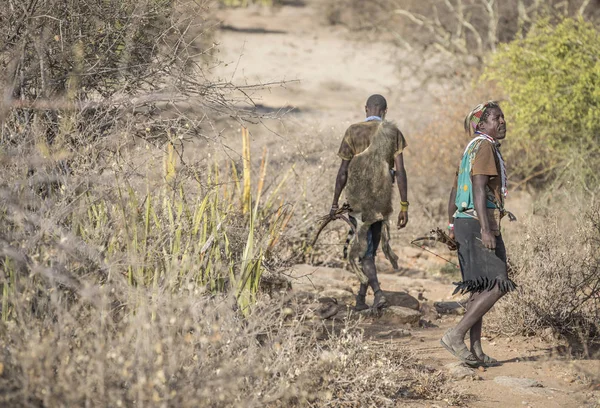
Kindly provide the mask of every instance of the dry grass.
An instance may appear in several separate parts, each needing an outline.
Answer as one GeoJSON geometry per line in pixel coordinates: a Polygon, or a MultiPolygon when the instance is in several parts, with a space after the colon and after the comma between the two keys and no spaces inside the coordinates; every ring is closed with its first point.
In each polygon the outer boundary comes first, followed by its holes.
{"type": "Polygon", "coordinates": [[[457,404],[465,397],[450,389],[443,374],[416,364],[410,352],[392,345],[385,346],[363,342],[361,333],[351,326],[345,327],[338,334],[330,333],[325,339],[317,340],[318,330],[306,330],[302,317],[290,320],[279,301],[260,303],[248,317],[242,318],[233,308],[234,300],[227,297],[208,298],[193,285],[177,292],[162,291],[158,296],[149,290],[132,288],[123,281],[114,281],[101,287],[89,287],[71,302],[49,294],[44,312],[38,310],[37,316],[21,309],[21,319],[3,324],[1,339],[3,346],[3,372],[0,378],[1,400],[7,406],[124,406],[141,405],[151,407],[173,406],[188,407],[320,406],[327,404],[334,406],[394,406],[404,399],[439,399],[443,397],[457,404]]]}
{"type": "Polygon", "coordinates": [[[0,205],[3,225],[1,270],[2,296],[0,399],[5,406],[179,406],[183,407],[248,406],[394,406],[408,399],[446,399],[458,404],[466,397],[451,388],[442,372],[418,364],[410,351],[392,344],[366,343],[354,322],[332,329],[309,319],[303,308],[275,288],[270,296],[259,294],[240,303],[239,289],[248,261],[257,261],[260,269],[279,256],[279,245],[272,240],[278,209],[267,204],[277,190],[277,183],[264,188],[262,201],[256,199],[256,187],[252,186],[254,205],[244,211],[243,178],[236,182],[230,167],[199,173],[197,188],[180,167],[171,163],[173,153],[167,148],[165,165],[158,179],[139,176],[157,166],[150,158],[166,154],[151,147],[146,155],[134,158],[124,146],[121,159],[138,169],[138,176],[97,163],[104,171],[101,177],[72,165],[69,174],[56,172],[56,160],[42,160],[35,149],[4,156],[0,205]],[[247,251],[253,233],[255,257],[247,251]],[[26,174],[35,163],[35,177],[26,174]]]}
{"type": "MultiPolygon", "coordinates": [[[[278,274],[281,264],[297,261],[338,262],[339,255],[327,245],[309,252],[306,243],[314,231],[316,217],[328,211],[337,165],[338,141],[310,127],[294,131],[291,140],[267,142],[267,155],[260,156],[261,147],[245,139],[241,154],[222,162],[205,159],[187,162],[184,148],[214,142],[229,153],[211,119],[191,120],[184,110],[159,117],[162,105],[149,101],[141,115],[134,109],[91,109],[42,107],[62,120],[46,123],[38,105],[7,111],[2,136],[12,144],[2,146],[0,180],[0,281],[2,292],[0,339],[0,401],[7,406],[179,406],[183,407],[276,406],[399,406],[412,399],[441,400],[460,405],[467,399],[441,372],[420,364],[412,353],[394,343],[366,342],[356,324],[350,321],[333,328],[312,321],[301,304],[272,288],[270,296],[257,290],[263,272],[278,274]],[[46,139],[48,129],[61,137],[59,144],[46,139]]],[[[476,101],[445,102],[440,115],[457,126],[450,128],[431,125],[426,132],[431,143],[414,151],[409,169],[412,203],[409,230],[401,234],[404,241],[444,220],[448,183],[451,179],[462,144],[461,118],[476,101]]],[[[232,114],[230,84],[192,83],[190,91],[212,115],[232,114]]],[[[345,227],[333,228],[323,243],[341,244],[345,237],[345,227]]],[[[202,67],[184,64],[173,79],[188,79],[202,67]]],[[[35,66],[41,57],[32,51],[28,65],[35,66]]],[[[159,76],[169,69],[167,61],[154,72],[159,76]]],[[[524,272],[517,281],[531,279],[524,272]]],[[[526,259],[539,259],[532,251],[526,259]]],[[[36,84],[35,70],[29,81],[36,84]]],[[[66,61],[73,48],[67,47],[66,61]]],[[[268,139],[256,132],[256,139],[268,139]]]]}
{"type": "Polygon", "coordinates": [[[507,242],[515,282],[519,285],[518,293],[506,296],[494,309],[491,321],[496,331],[509,335],[513,334],[562,336],[570,342],[574,349],[587,355],[594,354],[594,343],[597,347],[600,337],[600,261],[600,209],[597,204],[588,208],[588,200],[578,204],[573,194],[567,199],[554,201],[554,206],[569,202],[571,211],[569,217],[562,217],[560,209],[549,210],[540,217],[533,217],[526,221],[525,231],[507,242]]]}

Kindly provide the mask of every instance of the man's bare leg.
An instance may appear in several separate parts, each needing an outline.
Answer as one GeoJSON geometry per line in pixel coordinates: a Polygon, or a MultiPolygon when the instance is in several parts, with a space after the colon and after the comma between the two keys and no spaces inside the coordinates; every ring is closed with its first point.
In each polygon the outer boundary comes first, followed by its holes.
{"type": "Polygon", "coordinates": [[[380,286],[377,278],[377,274],[374,259],[370,257],[362,260],[361,263],[363,272],[364,272],[368,279],[368,284],[372,289],[374,293],[380,290],[380,286]]]}
{"type": "Polygon", "coordinates": [[[373,308],[380,308],[385,306],[386,300],[380,288],[378,280],[374,257],[380,242],[381,236],[382,222],[378,222],[371,225],[367,234],[367,240],[368,242],[366,254],[360,261],[362,270],[368,280],[365,284],[361,284],[356,300],[356,305],[355,309],[359,310],[363,310],[367,308],[365,301],[366,293],[369,285],[372,289],[375,297],[373,308]]]}
{"type": "Polygon", "coordinates": [[[377,273],[374,258],[369,256],[361,261],[363,271],[368,279],[368,284],[372,289],[375,296],[375,299],[373,304],[373,308],[380,308],[384,306],[386,302],[386,300],[380,287],[377,277],[377,273]]]}
{"type": "MultiPolygon", "coordinates": [[[[470,347],[470,351],[481,361],[489,365],[497,364],[497,360],[485,354],[482,348],[481,338],[482,334],[482,326],[483,318],[481,318],[469,329],[470,347]]],[[[467,310],[470,306],[472,301],[472,296],[467,303],[467,310]]]]}
{"type": "Polygon", "coordinates": [[[365,310],[369,308],[367,304],[366,303],[366,297],[368,286],[368,284],[364,283],[366,284],[361,283],[360,286],[358,293],[356,297],[356,301],[355,310],[359,311],[361,310],[365,310]]]}
{"type": "Polygon", "coordinates": [[[456,327],[446,333],[442,340],[457,353],[462,355],[467,346],[463,343],[467,331],[473,328],[474,332],[472,334],[471,345],[477,344],[483,356],[481,345],[481,330],[482,318],[503,295],[502,291],[496,286],[491,290],[473,294],[469,301],[469,305],[465,314],[456,327]]]}

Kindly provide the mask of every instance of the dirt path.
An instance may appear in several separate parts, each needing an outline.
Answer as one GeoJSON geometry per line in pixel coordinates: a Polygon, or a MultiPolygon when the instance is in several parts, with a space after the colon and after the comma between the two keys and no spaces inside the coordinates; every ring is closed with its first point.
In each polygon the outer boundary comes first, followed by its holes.
{"type": "MultiPolygon", "coordinates": [[[[260,8],[222,10],[219,16],[223,24],[217,40],[220,45],[218,58],[224,62],[211,72],[216,77],[231,80],[235,83],[265,83],[284,80],[293,82],[251,96],[263,109],[274,110],[283,107],[295,107],[295,112],[289,121],[312,120],[339,132],[350,123],[361,120],[364,102],[368,95],[378,92],[387,95],[391,116],[402,126],[418,128],[418,119],[425,117],[429,107],[435,100],[436,85],[416,91],[418,80],[399,79],[398,57],[411,58],[383,43],[355,42],[344,28],[324,25],[318,2],[310,0],[305,7],[284,7],[276,11],[260,8]]],[[[470,407],[572,407],[600,405],[597,394],[591,395],[578,376],[577,370],[583,367],[591,372],[600,369],[597,361],[574,361],[561,358],[551,344],[533,338],[486,338],[484,345],[489,354],[503,362],[502,366],[481,371],[474,371],[464,379],[456,379],[456,386],[473,395],[470,407]],[[519,378],[535,380],[540,386],[530,387],[509,383],[519,378]]],[[[396,248],[402,255],[403,264],[400,273],[392,271],[384,262],[380,262],[382,287],[387,290],[408,292],[415,297],[421,297],[421,326],[408,328],[412,336],[389,340],[404,343],[422,357],[423,362],[437,369],[449,371],[448,365],[457,361],[439,345],[439,338],[461,317],[456,315],[438,315],[433,302],[450,300],[452,287],[448,280],[433,278],[425,271],[441,262],[435,258],[416,253],[412,248],[396,248]]],[[[294,268],[296,276],[309,276],[293,283],[296,289],[321,293],[335,289],[351,301],[351,291],[357,292],[356,278],[344,270],[300,265],[294,268]]],[[[363,325],[367,336],[395,327],[375,322],[363,325]]]]}
{"type": "Polygon", "coordinates": [[[435,93],[440,90],[440,85],[431,83],[430,88],[423,88],[416,76],[410,74],[412,68],[399,62],[416,58],[406,52],[381,42],[355,41],[345,27],[326,25],[322,7],[318,1],[307,1],[304,7],[282,7],[273,11],[265,8],[229,9],[221,11],[219,15],[222,25],[217,40],[220,46],[217,57],[224,63],[213,69],[213,74],[222,79],[230,80],[236,84],[292,81],[286,85],[252,95],[255,102],[269,108],[294,107],[301,118],[307,116],[327,124],[349,123],[362,119],[364,102],[371,93],[382,93],[387,97],[390,110],[389,114],[403,126],[416,126],[416,120],[428,111],[428,107],[435,99],[435,93]]]}
{"type": "MultiPolygon", "coordinates": [[[[582,369],[590,373],[598,372],[599,365],[597,361],[582,360],[578,361],[561,356],[556,345],[534,338],[518,336],[508,337],[486,335],[484,326],[484,347],[488,354],[498,359],[503,365],[496,367],[475,370],[464,367],[440,345],[439,340],[447,329],[455,325],[461,315],[436,313],[434,302],[460,300],[451,297],[452,285],[442,279],[413,276],[418,271],[405,265],[416,262],[415,258],[401,257],[405,260],[401,271],[412,270],[412,276],[404,276],[405,272],[379,274],[383,290],[406,292],[421,298],[420,309],[422,316],[419,325],[394,324],[388,320],[366,319],[361,325],[365,336],[379,342],[383,341],[398,342],[415,353],[423,364],[447,373],[454,379],[456,387],[470,396],[468,407],[598,407],[600,393],[591,391],[581,374],[582,369]],[[395,329],[404,329],[400,335],[381,336],[395,329]]],[[[292,282],[297,291],[312,291],[323,296],[335,296],[337,291],[352,290],[355,294],[358,284],[352,274],[344,270],[306,265],[297,265],[292,273],[301,278],[292,282]]],[[[339,291],[338,299],[350,303],[352,298],[339,291]]],[[[378,259],[378,266],[385,270],[384,259],[378,259]]],[[[446,402],[440,401],[437,406],[447,406],[446,402]]],[[[424,402],[422,406],[432,406],[432,402],[424,402]]],[[[372,296],[367,296],[367,303],[372,302],[372,296]]]]}
{"type": "MultiPolygon", "coordinates": [[[[474,397],[468,406],[477,407],[515,407],[519,406],[540,407],[577,407],[585,405],[587,398],[585,394],[586,387],[578,383],[576,372],[569,361],[563,360],[554,355],[552,346],[535,339],[515,337],[511,338],[488,338],[485,343],[486,351],[500,361],[502,366],[489,368],[484,371],[475,371],[475,379],[467,377],[463,380],[457,380],[457,385],[474,397]],[[534,380],[539,386],[522,386],[518,384],[518,379],[534,380]],[[502,377],[510,377],[504,380],[508,383],[498,384],[502,377]]],[[[413,337],[417,339],[408,341],[418,354],[425,356],[424,361],[437,368],[449,370],[448,365],[457,361],[439,345],[439,340],[447,329],[455,324],[457,317],[435,320],[440,327],[414,330],[413,337]]]]}

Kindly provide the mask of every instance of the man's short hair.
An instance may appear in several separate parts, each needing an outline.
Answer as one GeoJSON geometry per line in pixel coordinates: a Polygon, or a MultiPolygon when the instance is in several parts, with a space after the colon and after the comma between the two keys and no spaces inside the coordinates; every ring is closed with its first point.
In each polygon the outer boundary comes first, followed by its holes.
{"type": "Polygon", "coordinates": [[[377,94],[374,94],[369,97],[366,103],[366,107],[371,109],[386,110],[387,108],[387,102],[385,98],[381,95],[377,94]]]}

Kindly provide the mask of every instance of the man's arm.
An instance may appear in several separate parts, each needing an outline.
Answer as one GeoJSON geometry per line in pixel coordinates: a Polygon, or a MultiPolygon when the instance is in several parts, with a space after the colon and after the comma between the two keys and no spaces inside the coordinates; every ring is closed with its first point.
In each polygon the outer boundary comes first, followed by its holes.
{"type": "Polygon", "coordinates": [[[455,238],[453,226],[454,222],[454,215],[457,211],[457,207],[455,202],[456,200],[456,183],[455,183],[451,190],[449,198],[448,207],[448,212],[449,236],[453,239],[455,238]]]}
{"type": "Polygon", "coordinates": [[[407,185],[407,177],[406,172],[403,161],[403,154],[401,153],[395,156],[396,179],[400,196],[401,203],[406,203],[406,205],[401,205],[401,209],[398,216],[398,220],[397,225],[398,229],[404,228],[408,222],[408,208],[407,185]]]}
{"type": "Polygon", "coordinates": [[[347,182],[348,170],[350,160],[342,160],[338,172],[336,179],[335,187],[334,196],[330,212],[330,216],[334,217],[336,212],[338,208],[339,198],[347,182]]]}
{"type": "Polygon", "coordinates": [[[485,187],[489,180],[489,176],[479,174],[472,176],[474,204],[480,224],[482,240],[484,246],[489,249],[495,249],[496,245],[496,239],[490,228],[490,223],[488,217],[485,187]]]}
{"type": "Polygon", "coordinates": [[[453,224],[454,222],[454,215],[458,209],[455,202],[456,202],[456,185],[454,185],[451,190],[449,198],[448,207],[448,220],[449,224],[453,224]]]}

